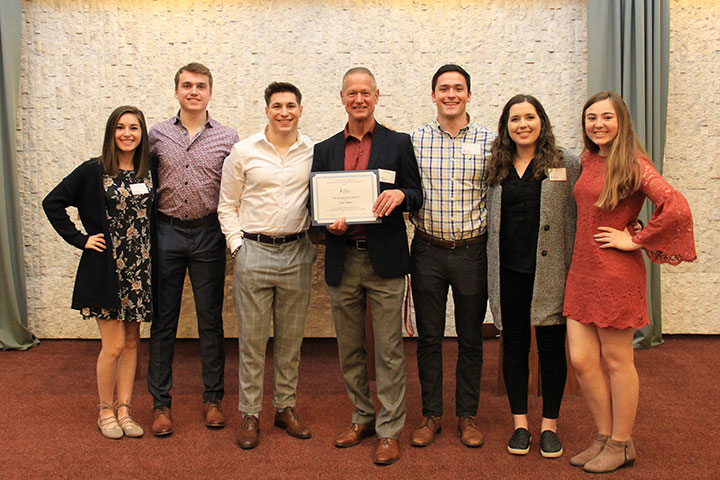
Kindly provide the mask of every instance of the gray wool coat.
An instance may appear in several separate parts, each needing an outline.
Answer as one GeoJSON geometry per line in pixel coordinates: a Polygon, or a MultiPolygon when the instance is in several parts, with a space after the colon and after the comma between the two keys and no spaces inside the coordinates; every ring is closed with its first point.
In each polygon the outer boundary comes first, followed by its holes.
{"type": "MultiPolygon", "coordinates": [[[[576,206],[573,195],[573,188],[580,174],[579,158],[563,150],[567,181],[551,181],[548,177],[541,182],[540,225],[538,237],[534,283],[530,317],[532,325],[537,326],[555,325],[565,323],[565,319],[562,315],[566,277],[570,265],[573,249],[576,224],[576,206]]],[[[500,305],[500,254],[499,250],[500,234],[502,186],[489,186],[486,203],[488,212],[487,223],[488,293],[491,311],[496,327],[502,331],[502,319],[500,305]]]]}

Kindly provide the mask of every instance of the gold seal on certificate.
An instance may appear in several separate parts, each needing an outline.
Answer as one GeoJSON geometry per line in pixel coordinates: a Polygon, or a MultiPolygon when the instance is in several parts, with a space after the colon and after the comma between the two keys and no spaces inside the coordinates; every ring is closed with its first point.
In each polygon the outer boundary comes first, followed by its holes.
{"type": "Polygon", "coordinates": [[[380,221],[371,209],[379,194],[379,185],[378,170],[352,170],[350,171],[312,172],[310,180],[311,213],[313,225],[330,225],[340,218],[345,218],[347,224],[356,224],[379,223],[380,221]]]}

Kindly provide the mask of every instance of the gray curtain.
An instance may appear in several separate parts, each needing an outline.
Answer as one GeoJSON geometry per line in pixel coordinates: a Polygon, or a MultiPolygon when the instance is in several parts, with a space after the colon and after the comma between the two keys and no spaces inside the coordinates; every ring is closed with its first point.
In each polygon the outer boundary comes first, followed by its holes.
{"type": "Polygon", "coordinates": [[[1,0],[0,5],[0,164],[2,175],[0,182],[0,350],[15,349],[26,350],[39,342],[26,328],[27,314],[24,259],[20,216],[19,212],[17,178],[17,166],[15,152],[15,122],[19,92],[21,4],[21,0],[1,0]]]}
{"type": "MultiPolygon", "coordinates": [[[[588,0],[588,95],[604,90],[612,90],[620,93],[628,106],[637,132],[659,172],[662,173],[667,112],[669,65],[669,0],[588,0]]],[[[645,348],[662,344],[660,268],[646,259],[648,306],[651,324],[635,332],[635,346],[645,348]]],[[[646,224],[652,213],[652,205],[647,201],[640,217],[646,224]]]]}

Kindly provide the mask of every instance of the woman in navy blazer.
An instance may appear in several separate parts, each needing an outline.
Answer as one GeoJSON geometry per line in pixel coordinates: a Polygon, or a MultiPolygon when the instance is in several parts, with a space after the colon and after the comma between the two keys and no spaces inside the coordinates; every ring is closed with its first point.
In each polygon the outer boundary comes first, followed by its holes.
{"type": "Polygon", "coordinates": [[[130,404],[136,368],[140,321],[151,321],[152,303],[150,284],[150,217],[153,189],[149,165],[147,128],[143,113],[135,107],[123,106],[113,110],[106,124],[102,155],[81,164],[55,187],[43,201],[43,208],[52,225],[65,241],[83,251],[77,271],[71,308],[80,310],[84,318],[97,320],[103,344],[97,362],[98,391],[100,400],[98,426],[105,437],[118,439],[125,435],[138,438],[144,431],[130,416],[130,404]],[[78,230],[67,214],[66,207],[76,207],[85,233],[78,230]]]}

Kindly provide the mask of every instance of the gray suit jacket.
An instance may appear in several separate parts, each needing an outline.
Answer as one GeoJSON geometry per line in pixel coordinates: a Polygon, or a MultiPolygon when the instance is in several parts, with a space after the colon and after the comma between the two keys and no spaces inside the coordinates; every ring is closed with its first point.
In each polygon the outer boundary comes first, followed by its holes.
{"type": "MultiPolygon", "coordinates": [[[[540,223],[537,247],[536,266],[531,307],[531,324],[535,326],[555,325],[564,323],[565,319],[562,315],[566,278],[572,255],[576,223],[576,206],[573,195],[573,188],[580,174],[580,163],[577,157],[564,150],[563,154],[567,177],[567,181],[550,181],[547,177],[541,184],[540,223]]],[[[500,232],[502,187],[498,185],[489,187],[487,197],[488,218],[487,222],[488,240],[487,246],[488,268],[488,291],[490,306],[494,321],[498,329],[502,329],[502,321],[500,305],[500,257],[499,246],[500,232]]]]}

